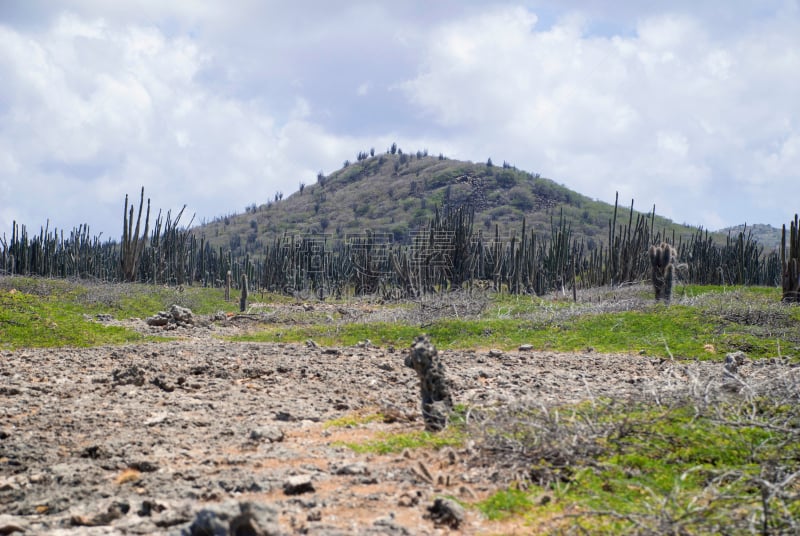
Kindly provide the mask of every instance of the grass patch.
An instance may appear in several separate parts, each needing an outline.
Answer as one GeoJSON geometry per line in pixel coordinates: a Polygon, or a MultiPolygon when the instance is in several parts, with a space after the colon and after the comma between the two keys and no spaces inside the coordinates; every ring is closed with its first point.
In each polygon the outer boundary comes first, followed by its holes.
{"type": "Polygon", "coordinates": [[[709,356],[704,349],[705,344],[721,345],[719,338],[714,336],[714,325],[694,307],[676,306],[655,306],[650,310],[588,315],[560,324],[552,325],[542,334],[541,343],[544,347],[564,351],[579,350],[589,347],[601,352],[644,353],[651,355],[666,357],[671,353],[676,357],[693,358],[700,358],[709,356]]]}
{"type": "Polygon", "coordinates": [[[686,292],[692,297],[669,306],[648,300],[635,302],[633,310],[599,312],[593,304],[554,303],[531,297],[500,297],[482,317],[464,318],[438,318],[421,326],[388,322],[335,323],[292,326],[269,326],[260,331],[234,337],[237,341],[264,342],[300,342],[310,339],[327,346],[350,346],[367,339],[378,345],[406,346],[421,332],[427,333],[439,349],[461,349],[498,348],[511,351],[523,344],[532,344],[534,348],[568,352],[583,351],[589,348],[599,352],[638,354],[667,358],[690,359],[718,358],[718,354],[741,350],[754,359],[780,356],[800,360],[800,335],[796,327],[800,317],[800,308],[780,304],[780,292],[776,289],[749,288],[732,291],[721,288],[687,287],[686,292]]]}
{"type": "Polygon", "coordinates": [[[475,320],[441,319],[423,327],[385,322],[353,323],[333,325],[277,326],[270,326],[260,331],[232,337],[235,341],[258,342],[301,342],[310,338],[320,344],[327,346],[350,346],[367,339],[380,346],[406,346],[422,332],[427,333],[440,349],[455,349],[485,347],[489,344],[495,344],[503,346],[513,346],[516,340],[522,340],[518,335],[514,336],[505,326],[505,320],[475,320]]]}
{"type": "MultiPolygon", "coordinates": [[[[763,509],[764,503],[760,484],[768,468],[778,466],[796,471],[799,449],[786,443],[786,435],[769,430],[767,426],[729,426],[707,416],[697,419],[694,408],[685,408],[653,421],[653,426],[643,426],[635,436],[621,440],[609,454],[600,458],[600,469],[577,471],[569,490],[561,499],[598,512],[612,511],[630,518],[652,521],[659,517],[693,534],[702,527],[722,527],[738,518],[738,522],[745,523],[747,517],[763,509]]],[[[778,496],[766,501],[779,511],[800,513],[800,505],[783,502],[778,496]]]]}
{"type": "Polygon", "coordinates": [[[531,494],[525,491],[514,489],[509,489],[496,492],[482,501],[474,504],[473,507],[480,511],[486,518],[492,521],[502,520],[526,513],[533,507],[534,503],[531,494]]]}
{"type": "Polygon", "coordinates": [[[167,287],[138,284],[121,284],[98,290],[88,287],[81,300],[90,310],[111,314],[116,318],[122,319],[135,317],[142,318],[153,315],[159,311],[168,309],[171,305],[176,304],[190,309],[196,314],[210,314],[220,311],[233,311],[238,310],[238,306],[232,302],[225,302],[224,297],[224,289],[193,287],[167,287]]]}
{"type": "Polygon", "coordinates": [[[750,398],[720,398],[712,401],[686,394],[667,405],[654,401],[605,401],[544,410],[533,408],[498,414],[480,424],[484,440],[478,444],[502,458],[501,465],[527,469],[533,487],[525,491],[510,488],[473,505],[492,519],[529,513],[528,519],[557,516],[563,524],[585,530],[625,534],[790,533],[800,512],[797,490],[800,467],[800,415],[796,403],[796,387],[778,379],[773,385],[763,387],[764,393],[750,398]],[[553,501],[546,506],[537,506],[536,497],[552,493],[553,501]]]}
{"type": "Polygon", "coordinates": [[[235,310],[235,304],[224,302],[224,290],[191,287],[173,288],[139,284],[105,284],[97,285],[67,280],[23,277],[2,277],[0,281],[0,347],[6,349],[29,347],[87,346],[130,343],[153,339],[121,327],[104,325],[88,320],[98,314],[108,314],[117,319],[150,316],[175,304],[190,308],[197,314],[208,314],[221,310],[235,310]]]}
{"type": "Polygon", "coordinates": [[[344,446],[360,454],[386,454],[399,453],[406,449],[438,449],[449,446],[456,447],[462,446],[466,436],[463,432],[449,427],[445,432],[433,433],[425,431],[416,431],[403,433],[381,434],[376,440],[360,443],[351,443],[347,442],[337,443],[337,445],[344,446]]]}
{"type": "Polygon", "coordinates": [[[382,422],[386,416],[378,412],[373,413],[356,413],[350,414],[324,422],[324,426],[326,429],[331,428],[353,428],[375,422],[382,422]]]}
{"type": "Polygon", "coordinates": [[[77,303],[58,297],[38,296],[11,290],[0,290],[0,347],[7,349],[26,347],[45,347],[72,346],[83,347],[102,344],[120,344],[145,340],[142,335],[121,327],[107,326],[84,319],[85,309],[77,303]]]}

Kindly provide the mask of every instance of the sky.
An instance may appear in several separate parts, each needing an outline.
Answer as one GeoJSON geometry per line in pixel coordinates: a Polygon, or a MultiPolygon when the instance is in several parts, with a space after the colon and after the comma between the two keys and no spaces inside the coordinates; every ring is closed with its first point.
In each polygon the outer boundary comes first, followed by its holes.
{"type": "Polygon", "coordinates": [[[0,0],[0,237],[10,237],[13,220],[35,233],[45,224],[68,232],[82,223],[104,239],[120,239],[125,194],[137,199],[142,186],[155,211],[186,208],[183,223],[208,221],[293,193],[371,148],[383,153],[394,141],[407,152],[423,150],[461,160],[505,162],[611,204],[617,191],[624,206],[633,199],[637,208],[711,230],[744,223],[782,226],[800,210],[800,11],[799,0],[674,0],[667,2],[565,0],[497,1],[443,0],[366,1],[182,0],[0,0]]]}

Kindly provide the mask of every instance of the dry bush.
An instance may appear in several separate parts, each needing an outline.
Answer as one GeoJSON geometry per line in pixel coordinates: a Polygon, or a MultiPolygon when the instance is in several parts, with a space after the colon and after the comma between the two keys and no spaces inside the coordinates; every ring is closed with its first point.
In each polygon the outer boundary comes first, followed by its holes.
{"type": "Polygon", "coordinates": [[[582,504],[573,494],[566,502],[577,500],[578,507],[563,509],[559,532],[567,534],[600,533],[655,534],[800,534],[800,368],[777,360],[755,365],[746,378],[735,373],[704,376],[690,364],[673,363],[657,381],[643,387],[624,390],[613,398],[595,399],[588,392],[586,402],[572,405],[542,404],[532,399],[499,411],[473,412],[469,426],[485,463],[490,464],[507,484],[517,486],[534,485],[556,492],[570,486],[581,486],[577,472],[590,471],[594,476],[629,470],[615,465],[613,455],[631,453],[653,456],[653,444],[664,445],[663,457],[687,448],[683,432],[709,434],[708,449],[713,460],[682,465],[671,490],[635,485],[645,488],[635,507],[615,501],[613,492],[603,506],[582,504]],[[726,463],[729,454],[737,462],[726,463]]]}

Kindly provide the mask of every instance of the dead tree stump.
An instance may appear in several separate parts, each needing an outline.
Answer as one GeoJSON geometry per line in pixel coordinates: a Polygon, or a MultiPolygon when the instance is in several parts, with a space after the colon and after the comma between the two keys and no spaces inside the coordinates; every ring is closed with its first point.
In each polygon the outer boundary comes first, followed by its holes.
{"type": "Polygon", "coordinates": [[[444,366],[438,358],[438,352],[427,336],[421,335],[416,338],[404,362],[405,366],[415,369],[420,381],[421,408],[426,430],[435,432],[443,430],[447,425],[447,419],[453,408],[453,404],[448,383],[445,376],[444,366]]]}

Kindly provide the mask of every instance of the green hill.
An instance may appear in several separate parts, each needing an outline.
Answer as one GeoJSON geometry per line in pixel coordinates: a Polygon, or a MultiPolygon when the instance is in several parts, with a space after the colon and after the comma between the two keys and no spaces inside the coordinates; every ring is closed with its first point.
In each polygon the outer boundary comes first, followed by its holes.
{"type": "MultiPolygon", "coordinates": [[[[395,242],[408,243],[412,234],[429,221],[437,207],[470,204],[475,207],[474,230],[494,234],[496,226],[505,237],[521,229],[523,221],[535,232],[549,235],[552,221],[557,221],[562,211],[575,236],[585,239],[589,248],[608,241],[609,225],[614,213],[614,205],[589,198],[539,175],[519,170],[503,162],[502,166],[453,160],[418,152],[414,154],[383,154],[372,156],[360,152],[359,159],[326,176],[320,173],[316,184],[304,186],[286,199],[279,198],[259,206],[254,204],[243,214],[224,216],[195,228],[194,232],[205,237],[213,247],[231,248],[234,255],[245,253],[258,255],[264,246],[279,236],[324,233],[335,239],[366,230],[391,234],[395,242]]],[[[666,231],[667,235],[686,238],[698,230],[655,215],[655,231],[666,231]]],[[[630,203],[621,201],[617,224],[628,222],[630,203]]],[[[648,212],[653,210],[643,202],[638,208],[648,212]]]]}

